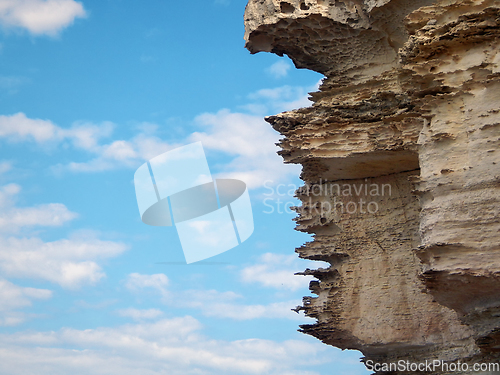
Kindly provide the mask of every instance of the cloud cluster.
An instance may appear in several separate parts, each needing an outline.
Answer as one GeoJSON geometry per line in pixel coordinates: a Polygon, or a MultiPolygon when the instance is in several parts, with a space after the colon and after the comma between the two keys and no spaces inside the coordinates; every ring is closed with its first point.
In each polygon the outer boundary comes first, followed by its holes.
{"type": "Polygon", "coordinates": [[[82,235],[75,234],[69,238],[50,242],[46,242],[39,238],[32,236],[13,236],[23,228],[60,226],[76,218],[77,214],[69,210],[65,205],[58,203],[43,204],[30,207],[19,207],[15,205],[16,197],[22,189],[17,183],[0,186],[0,271],[2,275],[10,277],[42,279],[58,284],[64,288],[75,289],[87,284],[95,284],[105,276],[97,260],[114,257],[124,252],[127,248],[124,244],[100,240],[90,232],[86,232],[82,235]]]}
{"type": "Polygon", "coordinates": [[[130,139],[116,139],[104,144],[103,140],[112,136],[114,125],[108,121],[101,124],[83,123],[75,123],[71,128],[62,128],[49,120],[28,118],[23,112],[10,115],[0,115],[0,137],[10,142],[35,142],[41,145],[49,144],[53,145],[64,144],[93,155],[90,160],[83,162],[71,162],[66,165],[53,166],[56,171],[97,172],[121,168],[135,168],[145,161],[172,149],[192,142],[201,141],[206,151],[226,154],[226,161],[216,177],[236,178],[245,181],[250,188],[260,188],[266,180],[281,181],[299,174],[299,166],[284,165],[281,157],[275,153],[279,150],[276,145],[280,137],[263,118],[264,114],[310,105],[307,93],[311,88],[284,86],[277,88],[260,90],[248,96],[250,103],[242,108],[251,113],[235,112],[225,109],[212,113],[204,113],[194,118],[194,123],[200,130],[191,134],[183,141],[176,144],[167,142],[155,135],[157,125],[152,124],[130,139]]]}
{"type": "Polygon", "coordinates": [[[133,273],[128,276],[125,285],[128,290],[134,292],[141,292],[148,289],[152,290],[156,292],[165,297],[168,296],[167,285],[169,284],[169,280],[167,276],[163,274],[144,275],[137,273],[133,273]]]}
{"type": "Polygon", "coordinates": [[[87,150],[96,155],[96,157],[87,162],[79,163],[73,162],[62,168],[77,172],[98,172],[110,170],[122,167],[132,168],[136,168],[141,164],[154,157],[177,147],[177,145],[168,143],[155,136],[141,133],[129,140],[116,140],[108,144],[103,145],[87,150]]]}
{"type": "Polygon", "coordinates": [[[228,110],[222,110],[216,113],[206,113],[197,117],[195,121],[200,127],[206,129],[204,132],[195,132],[190,137],[190,141],[200,141],[207,150],[219,151],[230,155],[234,158],[225,165],[224,171],[218,175],[224,178],[235,178],[245,181],[250,188],[260,188],[266,180],[272,179],[276,181],[281,180],[293,175],[297,175],[300,167],[284,165],[281,157],[276,154],[279,148],[275,145],[279,139],[279,135],[259,116],[240,113],[234,113],[228,110]]]}
{"type": "Polygon", "coordinates": [[[80,330],[66,328],[55,332],[19,333],[15,335],[0,335],[0,360],[3,372],[15,375],[30,373],[45,375],[59,373],[109,375],[127,374],[134,375],[246,374],[273,375],[317,375],[317,372],[306,370],[311,365],[329,362],[333,359],[327,352],[327,348],[320,344],[294,340],[279,342],[257,339],[226,341],[209,339],[201,334],[202,325],[194,318],[188,316],[110,328],[103,328],[80,330]]]}
{"type": "Polygon", "coordinates": [[[107,121],[100,124],[86,123],[75,123],[71,128],[62,128],[49,120],[28,118],[23,112],[12,115],[0,115],[0,137],[12,143],[25,142],[34,142],[40,145],[69,145],[75,149],[86,152],[95,156],[91,160],[81,163],[72,162],[65,166],[60,165],[55,168],[59,170],[70,170],[76,172],[97,172],[123,167],[135,168],[146,160],[172,149],[176,145],[171,145],[152,135],[147,132],[141,133],[129,140],[116,140],[103,144],[102,140],[111,136],[115,125],[107,121]]]}
{"type": "Polygon", "coordinates": [[[0,326],[12,326],[22,323],[26,318],[26,313],[16,310],[23,308],[32,306],[32,300],[45,300],[52,297],[52,292],[48,290],[24,287],[17,286],[7,280],[0,278],[0,301],[2,301],[0,305],[0,326]]]}
{"type": "Polygon", "coordinates": [[[161,297],[162,302],[166,305],[199,310],[204,316],[224,319],[241,320],[249,320],[263,318],[271,318],[299,320],[305,319],[290,310],[301,301],[299,300],[291,300],[275,302],[270,304],[246,304],[239,302],[245,298],[241,295],[231,291],[222,292],[215,290],[189,290],[175,291],[167,289],[168,279],[165,274],[143,275],[134,273],[129,275],[125,283],[126,287],[131,291],[139,295],[143,296],[144,292],[154,292],[161,297]]]}
{"type": "Polygon", "coordinates": [[[86,162],[71,162],[66,165],[53,166],[55,171],[92,172],[106,171],[118,168],[136,168],[143,162],[172,149],[192,142],[201,141],[206,151],[225,154],[226,160],[216,177],[235,178],[245,181],[250,188],[260,188],[266,180],[282,181],[299,174],[300,166],[284,165],[281,157],[276,154],[279,149],[276,145],[280,137],[262,117],[270,111],[276,112],[309,105],[308,88],[300,87],[283,86],[277,88],[260,90],[249,95],[250,104],[242,107],[249,113],[235,112],[225,109],[212,113],[204,113],[194,118],[194,123],[200,130],[189,135],[185,140],[175,144],[164,141],[155,135],[157,126],[150,124],[131,139],[116,139],[104,144],[103,140],[112,136],[114,125],[108,121],[101,124],[83,123],[75,123],[71,128],[63,128],[46,119],[37,119],[29,118],[22,112],[11,115],[0,115],[0,137],[10,142],[35,142],[41,145],[68,145],[93,156],[86,162]]]}
{"type": "MultiPolygon", "coordinates": [[[[0,233],[8,232],[13,233],[24,227],[45,226],[60,226],[74,219],[79,215],[70,211],[65,205],[57,203],[45,204],[29,207],[16,207],[14,204],[17,196],[21,190],[20,186],[16,184],[9,184],[4,186],[0,186],[0,233]]],[[[0,169],[2,168],[2,164],[0,164],[0,169]]]]}
{"type": "Polygon", "coordinates": [[[221,292],[214,290],[190,290],[181,292],[185,299],[181,305],[189,308],[198,309],[204,316],[222,319],[230,319],[239,321],[263,318],[276,319],[286,319],[299,320],[303,318],[291,311],[291,307],[296,305],[298,301],[284,301],[268,304],[248,304],[238,303],[237,301],[243,299],[243,296],[233,292],[221,292]]]}
{"type": "MultiPolygon", "coordinates": [[[[27,313],[22,310],[32,306],[33,301],[52,298],[52,291],[44,289],[17,286],[3,277],[9,277],[49,281],[67,289],[76,289],[86,285],[93,285],[106,276],[98,261],[116,256],[125,251],[127,247],[123,244],[110,241],[102,241],[89,232],[73,234],[70,238],[47,242],[37,237],[28,235],[33,227],[53,227],[60,226],[76,218],[77,214],[69,210],[65,205],[58,203],[43,204],[29,207],[16,207],[16,199],[21,190],[19,185],[11,183],[0,187],[0,326],[12,326],[20,324],[37,315],[27,313]],[[18,232],[26,232],[23,236],[18,232]]],[[[10,170],[10,163],[4,162],[0,164],[0,172],[10,170]]]]}
{"type": "Polygon", "coordinates": [[[158,318],[164,315],[162,311],[158,309],[144,309],[129,308],[125,309],[121,309],[117,311],[118,315],[125,317],[131,318],[137,321],[149,320],[153,320],[158,318]]]}
{"type": "MultiPolygon", "coordinates": [[[[87,162],[73,162],[55,167],[57,171],[66,170],[77,172],[93,172],[104,171],[122,167],[135,168],[145,161],[180,145],[166,143],[150,132],[143,132],[128,140],[115,140],[109,143],[102,144],[101,139],[112,136],[113,124],[108,122],[98,125],[86,123],[76,124],[68,129],[62,128],[47,120],[28,118],[23,112],[8,116],[0,116],[0,137],[12,142],[31,141],[40,144],[57,144],[68,143],[74,148],[96,156],[87,162]]],[[[243,180],[252,188],[260,187],[268,179],[280,180],[298,174],[299,167],[283,165],[282,159],[275,153],[279,150],[275,144],[279,139],[279,135],[259,116],[222,110],[216,113],[206,113],[196,117],[194,121],[202,131],[193,133],[186,139],[185,143],[201,141],[207,151],[223,152],[230,158],[217,177],[235,178],[243,180]]]]}
{"type": "Polygon", "coordinates": [[[63,29],[72,24],[76,18],[81,18],[86,17],[86,12],[82,3],[72,0],[0,0],[0,24],[5,28],[17,28],[24,29],[35,35],[45,35],[55,36],[63,29]]]}
{"type": "MultiPolygon", "coordinates": [[[[298,276],[294,273],[304,270],[304,266],[295,255],[286,255],[270,253],[266,253],[260,257],[257,264],[250,266],[244,268],[241,273],[241,280],[246,283],[255,283],[265,287],[294,291],[301,289],[306,290],[311,277],[298,276]]],[[[314,267],[319,266],[315,263],[314,267]]]]}
{"type": "Polygon", "coordinates": [[[96,239],[84,238],[63,239],[51,242],[45,242],[38,238],[17,238],[13,237],[5,238],[0,237],[0,272],[9,277],[28,278],[46,280],[68,289],[77,289],[84,285],[94,285],[106,275],[97,261],[117,256],[128,248],[123,244],[96,239]]]}

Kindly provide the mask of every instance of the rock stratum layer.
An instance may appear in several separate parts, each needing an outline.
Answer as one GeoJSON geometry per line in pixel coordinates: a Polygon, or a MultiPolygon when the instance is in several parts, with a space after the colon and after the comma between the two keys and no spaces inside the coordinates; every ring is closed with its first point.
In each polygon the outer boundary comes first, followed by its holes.
{"type": "Polygon", "coordinates": [[[296,250],[301,258],[329,262],[330,268],[304,271],[318,278],[309,285],[315,297],[305,297],[302,309],[317,320],[316,324],[300,326],[302,331],[338,348],[360,350],[367,361],[386,362],[438,360],[470,363],[499,362],[500,352],[500,1],[414,0],[250,0],[245,13],[246,47],[253,53],[265,51],[289,56],[298,68],[307,68],[326,75],[317,93],[311,93],[312,106],[268,117],[267,121],[284,136],[280,144],[285,162],[301,164],[304,186],[296,193],[303,205],[298,208],[297,229],[314,235],[314,240],[296,250]]]}

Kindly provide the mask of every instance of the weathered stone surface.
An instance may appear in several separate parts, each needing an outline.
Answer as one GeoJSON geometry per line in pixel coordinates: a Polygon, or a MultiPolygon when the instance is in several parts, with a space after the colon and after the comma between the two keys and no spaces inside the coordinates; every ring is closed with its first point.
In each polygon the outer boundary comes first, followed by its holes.
{"type": "Polygon", "coordinates": [[[362,350],[366,360],[385,362],[403,359],[415,362],[438,359],[447,361],[486,362],[500,360],[500,1],[410,0],[347,1],[331,0],[249,0],[245,16],[247,48],[253,53],[264,51],[289,56],[299,68],[308,68],[326,75],[318,93],[312,93],[313,106],[268,117],[268,122],[284,136],[280,144],[285,162],[302,164],[305,186],[297,194],[303,205],[298,208],[297,229],[313,234],[315,240],[296,250],[300,257],[330,262],[330,268],[304,271],[318,278],[309,287],[316,297],[305,297],[303,309],[307,315],[317,319],[317,323],[300,327],[306,332],[335,347],[362,350]]]}

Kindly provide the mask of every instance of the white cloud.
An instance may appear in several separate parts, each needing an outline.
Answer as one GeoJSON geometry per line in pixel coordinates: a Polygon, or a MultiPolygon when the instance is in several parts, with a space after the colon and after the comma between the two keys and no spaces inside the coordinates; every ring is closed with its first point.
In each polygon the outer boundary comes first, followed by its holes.
{"type": "MultiPolygon", "coordinates": [[[[297,272],[304,270],[304,261],[301,262],[295,255],[286,255],[270,253],[266,253],[259,258],[259,262],[254,265],[246,267],[241,271],[241,280],[246,283],[256,283],[266,287],[295,291],[301,289],[306,289],[311,278],[298,275],[293,275],[297,272]]],[[[324,263],[313,262],[312,267],[317,268],[322,265],[328,266],[324,263]]]]}
{"type": "MultiPolygon", "coordinates": [[[[18,92],[19,88],[19,87],[28,82],[28,79],[24,77],[16,76],[0,76],[0,88],[1,90],[5,90],[8,94],[14,94],[18,92]]],[[[1,45],[0,47],[0,52],[1,50],[1,45]]]]}
{"type": "Polygon", "coordinates": [[[126,309],[121,309],[117,311],[118,315],[125,317],[129,317],[137,321],[156,319],[162,316],[163,312],[157,309],[142,309],[128,308],[126,309]]]}
{"type": "Polygon", "coordinates": [[[223,153],[233,159],[222,164],[217,177],[233,178],[245,181],[250,188],[259,188],[267,181],[282,181],[300,173],[300,167],[296,165],[284,165],[282,158],[276,154],[279,149],[276,145],[281,136],[262,118],[267,111],[274,113],[311,104],[307,98],[308,88],[285,86],[271,89],[263,89],[249,95],[251,102],[245,108],[256,114],[239,113],[224,109],[214,113],[204,113],[193,119],[201,131],[194,132],[179,144],[170,144],[155,136],[156,125],[149,124],[136,136],[128,140],[118,139],[106,144],[101,144],[100,139],[111,134],[114,125],[107,123],[96,125],[87,123],[75,124],[69,129],[64,129],[47,120],[29,118],[23,113],[7,116],[0,116],[0,136],[10,141],[22,141],[31,140],[41,144],[69,142],[74,147],[96,155],[86,162],[72,162],[66,165],[53,166],[55,172],[70,170],[74,172],[99,172],[123,167],[136,168],[145,161],[187,143],[201,141],[205,149],[223,153]]]}
{"type": "Polygon", "coordinates": [[[291,86],[287,85],[279,87],[262,89],[248,95],[248,98],[253,101],[250,106],[246,106],[247,109],[251,111],[261,110],[261,108],[266,108],[266,112],[277,113],[296,109],[304,107],[308,107],[312,105],[312,103],[309,99],[309,92],[317,91],[321,81],[319,81],[314,85],[309,87],[295,86],[291,86]]]}
{"type": "Polygon", "coordinates": [[[79,163],[73,162],[63,168],[76,172],[97,172],[115,169],[121,167],[137,168],[141,164],[150,159],[177,147],[177,145],[164,142],[159,138],[153,135],[139,134],[128,141],[124,140],[117,140],[109,144],[100,146],[91,151],[99,156],[87,162],[79,163]]]}
{"type": "MultiPolygon", "coordinates": [[[[262,187],[265,181],[282,181],[300,173],[300,167],[296,165],[284,165],[281,157],[276,154],[279,149],[276,145],[281,136],[263,119],[263,113],[255,114],[238,113],[224,109],[214,113],[205,113],[198,116],[193,120],[202,130],[193,133],[183,142],[176,144],[167,143],[155,135],[156,125],[148,123],[138,135],[128,140],[119,139],[103,145],[100,140],[111,135],[114,124],[106,123],[99,125],[87,123],[77,123],[68,129],[62,128],[47,120],[29,118],[23,113],[0,117],[0,137],[12,142],[21,141],[32,141],[42,144],[51,144],[70,143],[74,148],[86,151],[96,156],[86,162],[71,162],[66,165],[58,165],[52,167],[55,172],[71,171],[76,172],[99,172],[123,167],[136,168],[145,161],[187,143],[201,141],[205,149],[224,153],[233,159],[222,164],[217,177],[239,179],[245,181],[250,189],[262,187]]],[[[306,88],[284,86],[273,89],[264,89],[250,95],[250,99],[257,102],[248,104],[254,109],[289,106],[294,108],[307,99],[306,88]]]]}
{"type": "Polygon", "coordinates": [[[0,187],[0,207],[2,211],[9,207],[13,205],[15,197],[21,190],[21,188],[18,184],[10,183],[12,184],[5,185],[0,187]]]}
{"type": "Polygon", "coordinates": [[[322,80],[319,80],[316,84],[307,87],[301,86],[292,86],[288,85],[271,88],[265,88],[249,94],[248,98],[251,102],[247,104],[240,107],[249,112],[262,117],[264,116],[311,106],[313,104],[309,99],[309,92],[317,92],[322,80]]]}
{"type": "Polygon", "coordinates": [[[68,129],[58,128],[58,135],[60,140],[68,140],[72,143],[74,147],[85,150],[95,152],[99,151],[99,141],[103,138],[109,137],[112,133],[114,128],[114,124],[106,121],[100,124],[96,124],[85,122],[78,122],[68,129]]]}
{"type": "Polygon", "coordinates": [[[287,85],[271,89],[261,89],[253,93],[249,94],[249,98],[255,100],[261,99],[272,100],[276,101],[279,100],[290,100],[294,98],[302,96],[304,93],[304,87],[294,87],[287,85]]]}
{"type": "Polygon", "coordinates": [[[4,279],[0,278],[0,301],[2,301],[0,305],[0,326],[10,326],[22,323],[26,318],[26,314],[15,310],[22,308],[32,306],[32,300],[44,300],[52,297],[52,293],[50,290],[22,287],[18,286],[4,279]]]}
{"type": "Polygon", "coordinates": [[[78,216],[76,213],[69,211],[65,205],[57,203],[53,203],[49,204],[44,204],[33,207],[21,208],[13,208],[7,211],[0,212],[0,231],[5,230],[13,231],[20,227],[33,226],[60,226],[78,216]]]}
{"type": "MultiPolygon", "coordinates": [[[[191,300],[181,303],[181,306],[185,306],[199,309],[204,316],[222,319],[230,319],[239,321],[265,318],[270,319],[282,319],[299,320],[304,321],[304,317],[291,310],[294,307],[298,305],[300,301],[294,300],[284,301],[267,304],[248,305],[225,302],[218,299],[211,299],[207,300],[201,299],[196,300],[191,300]]],[[[208,291],[210,295],[222,293],[212,293],[215,291],[208,291]]],[[[207,293],[206,291],[198,291],[198,293],[207,293]]],[[[193,294],[187,293],[188,297],[193,294]]]]}
{"type": "Polygon", "coordinates": [[[78,123],[69,129],[62,128],[56,125],[49,120],[35,119],[28,118],[24,113],[20,112],[13,115],[0,115],[0,137],[5,138],[9,141],[13,142],[28,141],[34,141],[40,144],[51,142],[61,142],[68,139],[75,147],[91,151],[95,149],[99,139],[110,135],[113,128],[113,124],[106,122],[100,125],[96,125],[87,123],[78,123]]]}
{"type": "Polygon", "coordinates": [[[76,289],[85,284],[95,284],[106,275],[96,260],[114,257],[126,251],[126,246],[119,243],[91,238],[77,238],[63,239],[51,242],[44,242],[38,238],[0,238],[0,270],[5,276],[41,279],[56,283],[64,288],[76,289]]]}
{"type": "Polygon", "coordinates": [[[288,75],[288,71],[292,68],[291,64],[286,61],[281,59],[275,63],[270,66],[266,71],[272,76],[277,79],[285,77],[288,75]]]}
{"type": "MultiPolygon", "coordinates": [[[[95,284],[106,275],[97,261],[117,256],[128,248],[123,244],[110,241],[99,240],[93,232],[89,231],[76,232],[67,239],[63,239],[51,242],[45,242],[41,239],[36,237],[7,237],[22,228],[37,226],[59,226],[75,218],[77,214],[68,210],[63,204],[54,203],[39,205],[31,207],[15,207],[16,196],[22,188],[16,184],[9,184],[0,187],[0,272],[2,276],[24,278],[42,279],[58,284],[64,288],[76,289],[86,284],[95,284]]],[[[27,295],[38,290],[26,288],[22,289],[17,288],[17,294],[22,292],[27,295]]],[[[3,304],[9,303],[7,299],[0,298],[3,304]]],[[[3,282],[4,289],[9,285],[3,282]]]]}
{"type": "Polygon", "coordinates": [[[263,153],[275,152],[277,147],[273,145],[279,138],[278,134],[260,117],[239,113],[234,113],[226,109],[214,113],[205,113],[196,117],[195,122],[204,127],[208,127],[208,132],[201,133],[196,132],[191,135],[192,141],[201,141],[206,148],[225,152],[230,155],[241,155],[253,157],[261,155],[263,153]]]}
{"type": "Polygon", "coordinates": [[[74,306],[78,309],[85,309],[100,310],[108,307],[120,301],[117,299],[106,299],[101,301],[93,303],[88,302],[84,300],[79,300],[75,301],[74,306]]]}
{"type": "Polygon", "coordinates": [[[171,319],[164,319],[156,322],[122,326],[114,328],[102,328],[81,330],[71,329],[64,329],[54,332],[30,332],[0,335],[0,359],[3,371],[12,375],[31,373],[46,375],[58,373],[109,375],[146,375],[245,374],[274,375],[318,375],[307,369],[312,365],[331,362],[335,360],[325,345],[298,340],[290,340],[281,342],[257,339],[230,341],[214,340],[201,335],[201,324],[194,318],[188,316],[171,319]]]}
{"type": "Polygon", "coordinates": [[[6,28],[19,28],[28,30],[31,34],[38,35],[46,34],[52,36],[56,35],[63,29],[73,23],[76,18],[82,18],[86,16],[86,12],[82,4],[73,0],[0,0],[0,24],[6,28]]]}
{"type": "Polygon", "coordinates": [[[1,175],[11,170],[12,168],[12,164],[11,162],[3,161],[4,162],[0,162],[0,175],[1,175]]]}
{"type": "Polygon", "coordinates": [[[279,135],[261,117],[240,113],[234,113],[226,109],[215,113],[206,113],[199,116],[194,120],[200,125],[206,128],[206,132],[196,132],[191,135],[190,141],[201,141],[205,149],[224,152],[235,157],[232,161],[226,164],[219,176],[244,180],[250,188],[260,188],[267,179],[276,181],[298,173],[300,167],[284,165],[281,157],[275,153],[279,150],[275,144],[279,139],[279,135]]]}
{"type": "Polygon", "coordinates": [[[0,137],[5,137],[13,141],[18,141],[32,139],[39,143],[51,140],[58,136],[57,134],[59,129],[51,122],[47,120],[35,119],[28,119],[24,113],[18,113],[10,116],[0,116],[0,137]]]}
{"type": "Polygon", "coordinates": [[[12,184],[0,186],[0,232],[14,232],[23,227],[42,226],[60,226],[67,222],[72,220],[78,216],[76,213],[70,211],[65,205],[58,203],[43,204],[32,207],[15,207],[14,205],[17,195],[21,189],[20,185],[12,184]]]}
{"type": "Polygon", "coordinates": [[[232,291],[220,292],[216,290],[189,290],[175,291],[167,290],[167,286],[169,282],[167,276],[163,274],[143,275],[136,273],[128,275],[125,285],[129,290],[136,293],[141,296],[148,289],[153,291],[160,295],[164,304],[178,308],[187,308],[200,310],[203,315],[209,317],[215,317],[223,319],[244,320],[248,320],[262,318],[282,318],[296,320],[303,320],[304,318],[290,310],[300,302],[295,300],[278,302],[265,305],[246,305],[237,301],[244,297],[232,291]]]}
{"type": "Polygon", "coordinates": [[[102,154],[103,158],[112,160],[123,161],[129,159],[133,159],[137,157],[137,154],[132,144],[123,140],[119,140],[103,147],[102,154]]]}
{"type": "Polygon", "coordinates": [[[128,276],[125,285],[129,290],[134,292],[141,291],[145,289],[151,289],[157,292],[163,296],[167,296],[168,292],[166,288],[169,283],[168,277],[164,274],[143,275],[138,273],[133,273],[128,276]]]}
{"type": "Polygon", "coordinates": [[[129,140],[115,140],[108,144],[100,144],[101,139],[108,137],[112,134],[114,125],[108,121],[101,124],[95,124],[84,122],[77,122],[70,128],[63,128],[48,120],[28,118],[23,112],[12,115],[0,115],[0,137],[12,142],[31,141],[41,144],[61,144],[68,143],[78,150],[82,150],[97,156],[87,162],[79,163],[73,162],[66,165],[57,165],[54,170],[69,170],[77,172],[89,172],[104,171],[126,166],[130,168],[138,167],[142,163],[177,146],[169,144],[154,135],[150,134],[152,126],[147,127],[149,131],[141,133],[129,140]]]}

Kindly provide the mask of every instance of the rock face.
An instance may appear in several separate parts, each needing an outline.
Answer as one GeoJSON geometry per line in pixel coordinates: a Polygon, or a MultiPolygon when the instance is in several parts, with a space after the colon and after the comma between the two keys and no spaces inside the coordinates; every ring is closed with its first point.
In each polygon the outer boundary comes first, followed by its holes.
{"type": "Polygon", "coordinates": [[[250,0],[245,13],[246,47],[253,53],[264,51],[289,56],[298,68],[307,68],[326,75],[319,92],[311,94],[313,106],[272,116],[265,119],[283,135],[280,152],[286,163],[297,163],[303,166],[301,177],[306,185],[296,193],[303,205],[298,209],[297,229],[314,235],[315,240],[296,250],[301,258],[330,262],[330,268],[304,271],[318,278],[309,285],[316,297],[305,297],[302,309],[317,320],[316,324],[301,326],[302,331],[339,348],[361,350],[365,361],[385,362],[438,360],[469,363],[498,362],[500,353],[500,1],[420,0],[250,0]]]}

